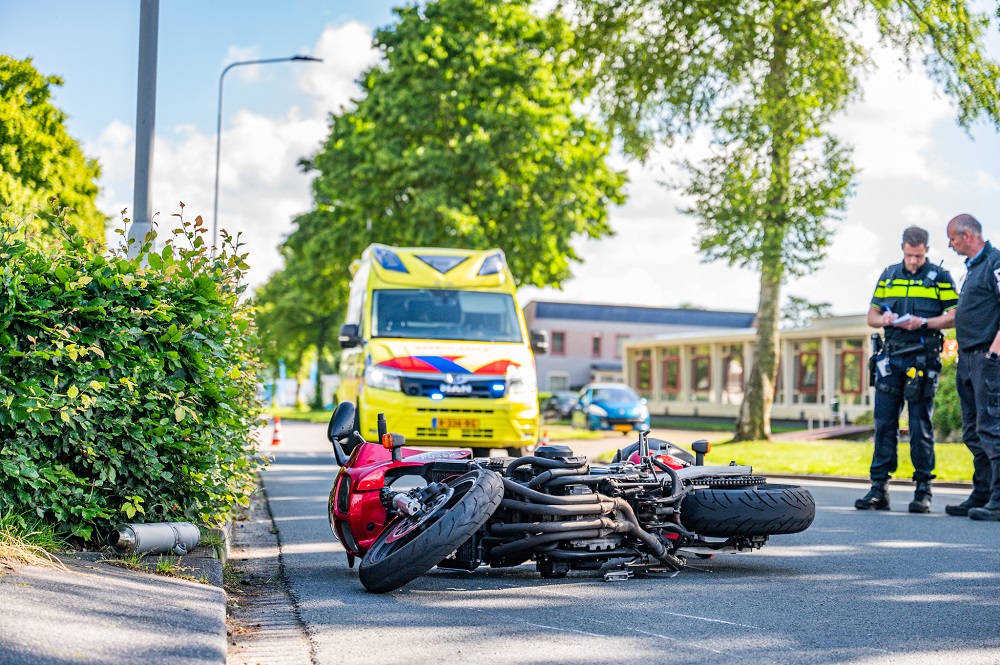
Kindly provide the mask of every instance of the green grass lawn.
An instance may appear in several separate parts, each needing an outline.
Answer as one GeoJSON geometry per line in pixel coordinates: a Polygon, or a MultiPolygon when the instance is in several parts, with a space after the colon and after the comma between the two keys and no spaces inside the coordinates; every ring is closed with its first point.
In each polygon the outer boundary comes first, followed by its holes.
{"type": "MultiPolygon", "coordinates": [[[[831,441],[815,442],[749,442],[714,444],[706,463],[727,464],[732,461],[753,466],[755,471],[764,474],[795,474],[824,475],[868,478],[874,444],[867,442],[831,441]]],[[[965,445],[940,443],[935,445],[936,463],[935,474],[940,481],[970,482],[973,469],[971,455],[965,445]]],[[[899,467],[893,478],[907,479],[912,477],[913,469],[909,457],[909,444],[901,443],[898,448],[899,467]]]]}
{"type": "Polygon", "coordinates": [[[288,420],[314,422],[328,423],[332,415],[333,411],[319,410],[320,411],[306,410],[301,410],[295,407],[270,407],[266,409],[266,413],[271,416],[276,416],[288,420]]]}
{"type": "MultiPolygon", "coordinates": [[[[686,420],[674,417],[665,418],[661,417],[657,418],[653,417],[651,427],[656,428],[731,433],[734,431],[734,423],[730,422],[716,422],[693,420],[686,420]]],[[[802,427],[778,426],[772,426],[772,433],[777,434],[786,432],[795,431],[802,427]]]]}

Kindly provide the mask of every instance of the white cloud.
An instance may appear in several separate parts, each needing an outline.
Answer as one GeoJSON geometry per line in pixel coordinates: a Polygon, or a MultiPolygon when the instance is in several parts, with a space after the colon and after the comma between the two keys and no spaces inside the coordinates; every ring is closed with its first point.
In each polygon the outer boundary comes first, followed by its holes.
{"type": "MultiPolygon", "coordinates": [[[[909,225],[916,225],[929,230],[933,227],[939,225],[943,226],[945,214],[939,207],[925,204],[920,204],[912,203],[904,205],[901,209],[901,218],[909,225]]],[[[900,239],[902,234],[900,231],[900,239]]]]}
{"type": "Polygon", "coordinates": [[[929,156],[934,144],[933,130],[940,121],[954,116],[954,111],[926,75],[922,65],[914,64],[912,71],[907,71],[900,63],[899,52],[889,48],[878,48],[872,54],[880,66],[864,83],[864,98],[850,107],[845,115],[833,123],[833,131],[854,146],[855,162],[862,167],[864,177],[883,179],[918,179],[940,187],[948,184],[950,180],[946,173],[935,167],[929,156]]]}
{"type": "Polygon", "coordinates": [[[840,263],[847,266],[869,267],[877,263],[876,256],[873,252],[859,251],[859,248],[869,248],[877,246],[879,241],[878,235],[870,228],[857,224],[845,224],[838,229],[828,253],[828,258],[831,263],[840,263]]]}
{"type": "Polygon", "coordinates": [[[359,22],[352,21],[340,26],[328,26],[321,35],[314,50],[315,56],[323,59],[323,63],[309,63],[300,74],[300,88],[314,99],[314,112],[325,114],[329,112],[339,112],[341,108],[352,106],[351,101],[359,96],[359,90],[355,82],[361,73],[376,63],[382,55],[373,47],[371,28],[359,22]]]}

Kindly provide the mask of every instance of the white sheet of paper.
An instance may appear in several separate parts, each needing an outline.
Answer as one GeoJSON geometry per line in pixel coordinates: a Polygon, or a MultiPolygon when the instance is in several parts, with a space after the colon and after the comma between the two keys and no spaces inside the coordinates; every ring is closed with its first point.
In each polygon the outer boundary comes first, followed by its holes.
{"type": "Polygon", "coordinates": [[[911,314],[907,313],[900,316],[893,322],[893,326],[899,326],[904,323],[908,321],[912,318],[911,314]]]}

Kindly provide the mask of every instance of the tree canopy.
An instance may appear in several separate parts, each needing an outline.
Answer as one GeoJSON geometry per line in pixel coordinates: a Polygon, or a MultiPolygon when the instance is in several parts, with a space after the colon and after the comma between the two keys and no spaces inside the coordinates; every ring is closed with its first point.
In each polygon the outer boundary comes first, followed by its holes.
{"type": "Polygon", "coordinates": [[[326,303],[339,308],[346,294],[348,266],[372,241],[393,245],[503,249],[519,284],[559,285],[571,276],[571,265],[580,260],[571,242],[576,238],[609,236],[608,207],[623,200],[624,175],[606,165],[611,137],[574,104],[588,95],[592,81],[572,59],[574,35],[560,16],[539,17],[532,13],[530,0],[438,0],[422,6],[396,9],[397,23],[376,32],[375,41],[385,58],[360,78],[363,96],[354,109],[331,116],[330,134],[319,153],[302,164],[316,175],[313,187],[316,208],[296,219],[296,228],[285,244],[286,260],[302,262],[303,288],[316,289],[315,283],[331,284],[336,296],[326,303]],[[325,278],[332,273],[339,280],[335,285],[325,278]]]}
{"type": "Polygon", "coordinates": [[[699,130],[708,130],[712,138],[710,157],[696,163],[685,162],[690,178],[685,189],[692,203],[685,211],[698,219],[697,245],[706,258],[756,270],[761,276],[754,358],[735,439],[770,438],[770,412],[776,376],[780,289],[783,280],[812,271],[822,261],[833,231],[831,224],[845,209],[856,175],[849,148],[829,132],[829,121],[859,93],[859,76],[872,65],[864,25],[873,24],[881,41],[900,47],[908,61],[921,56],[928,73],[954,99],[960,123],[967,126],[979,117],[1000,121],[999,67],[984,55],[983,36],[989,17],[970,12],[965,0],[795,0],[695,2],[688,0],[562,0],[576,24],[579,55],[592,66],[600,83],[597,93],[605,115],[619,133],[629,154],[643,158],[655,144],[693,136],[699,130]]]}
{"type": "Polygon", "coordinates": [[[95,160],[86,158],[78,142],[69,135],[65,126],[66,115],[51,103],[51,87],[63,84],[59,77],[41,75],[33,65],[31,59],[19,60],[0,54],[0,205],[16,217],[30,213],[35,214],[34,225],[46,230],[53,219],[51,197],[58,199],[57,207],[71,207],[75,225],[84,236],[104,243],[106,218],[97,208],[99,166],[95,160]]]}
{"type": "Polygon", "coordinates": [[[809,324],[811,319],[816,318],[828,317],[832,315],[832,305],[828,302],[811,302],[804,297],[789,295],[785,304],[781,310],[781,321],[782,327],[791,328],[803,327],[809,324]]]}

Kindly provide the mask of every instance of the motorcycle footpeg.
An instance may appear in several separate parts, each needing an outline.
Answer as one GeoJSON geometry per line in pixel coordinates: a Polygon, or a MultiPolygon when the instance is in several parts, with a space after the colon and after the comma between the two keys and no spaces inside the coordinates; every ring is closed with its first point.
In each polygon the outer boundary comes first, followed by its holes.
{"type": "Polygon", "coordinates": [[[634,576],[633,572],[631,570],[621,569],[619,570],[614,570],[606,572],[603,578],[605,582],[626,581],[634,576]]]}

